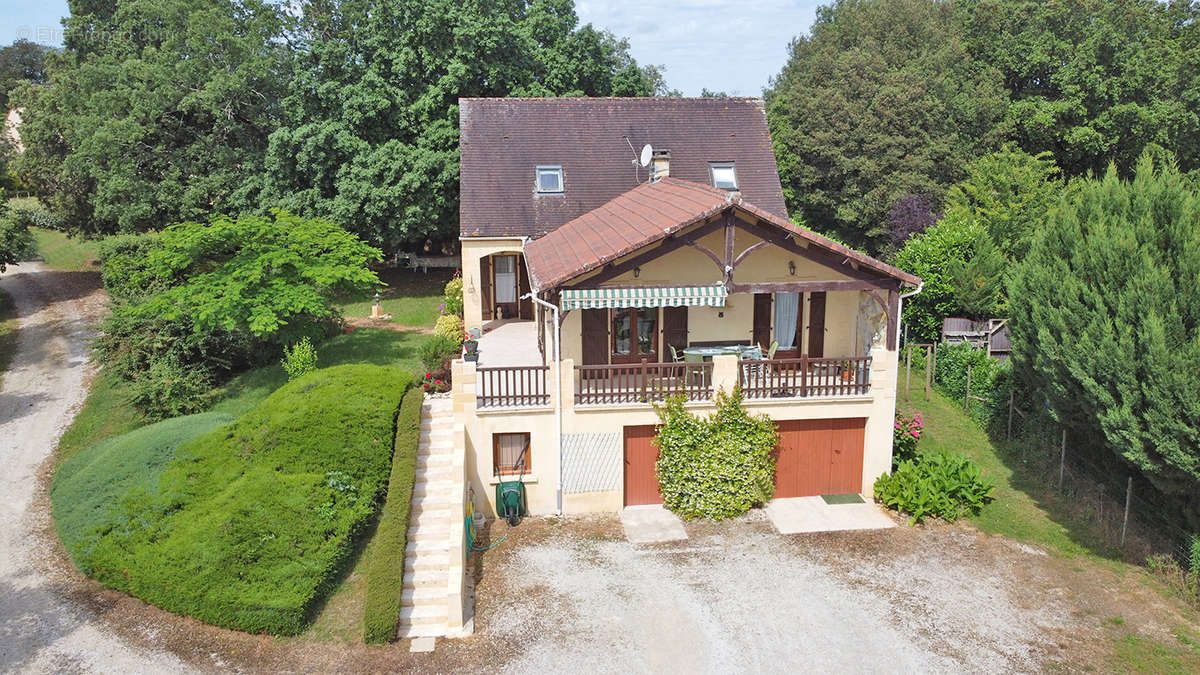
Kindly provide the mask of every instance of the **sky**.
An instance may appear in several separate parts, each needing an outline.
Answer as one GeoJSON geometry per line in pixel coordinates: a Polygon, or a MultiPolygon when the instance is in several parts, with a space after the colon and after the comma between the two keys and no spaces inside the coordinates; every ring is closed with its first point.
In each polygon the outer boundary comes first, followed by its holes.
{"type": "MultiPolygon", "coordinates": [[[[581,25],[588,23],[630,40],[631,53],[640,63],[663,65],[667,85],[687,95],[698,95],[702,88],[743,96],[759,96],[787,60],[789,42],[798,35],[806,34],[815,16],[816,7],[830,0],[576,0],[576,9],[581,25]]],[[[62,38],[60,19],[67,11],[67,0],[0,0],[0,45],[22,38],[53,46],[60,46],[62,38]]]]}

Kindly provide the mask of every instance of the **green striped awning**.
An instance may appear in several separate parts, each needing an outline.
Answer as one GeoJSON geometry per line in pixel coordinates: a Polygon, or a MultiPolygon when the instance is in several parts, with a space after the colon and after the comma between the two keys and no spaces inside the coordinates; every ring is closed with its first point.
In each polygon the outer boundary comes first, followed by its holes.
{"type": "Polygon", "coordinates": [[[612,308],[701,306],[724,307],[727,294],[726,287],[720,284],[711,286],[678,287],[616,288],[606,288],[577,290],[569,289],[562,291],[561,308],[565,311],[580,309],[607,309],[612,308]]]}

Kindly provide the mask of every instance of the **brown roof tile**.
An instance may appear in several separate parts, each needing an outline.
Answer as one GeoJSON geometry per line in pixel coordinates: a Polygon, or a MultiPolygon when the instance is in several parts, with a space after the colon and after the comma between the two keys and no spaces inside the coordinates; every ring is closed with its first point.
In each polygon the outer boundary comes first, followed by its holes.
{"type": "Polygon", "coordinates": [[[537,238],[647,181],[646,170],[639,167],[635,175],[630,144],[639,151],[645,143],[671,151],[670,176],[707,185],[709,162],[734,161],[741,193],[764,210],[786,220],[787,215],[762,103],[755,99],[614,98],[460,99],[460,230],[463,237],[527,236],[537,238]],[[562,165],[565,191],[562,196],[537,196],[534,192],[534,172],[537,165],[562,165]]]}
{"type": "Polygon", "coordinates": [[[855,262],[869,271],[913,285],[921,283],[919,278],[794,224],[743,199],[743,195],[672,177],[653,183],[643,183],[567,223],[548,234],[527,244],[524,253],[533,286],[540,290],[547,290],[625,256],[725,210],[737,208],[763,221],[855,262]]]}

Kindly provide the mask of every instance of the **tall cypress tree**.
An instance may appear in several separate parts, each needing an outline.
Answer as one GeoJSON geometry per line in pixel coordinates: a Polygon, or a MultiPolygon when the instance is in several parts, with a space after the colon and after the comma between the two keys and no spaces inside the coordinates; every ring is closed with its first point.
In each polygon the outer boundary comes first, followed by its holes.
{"type": "Polygon", "coordinates": [[[1132,181],[1122,181],[1111,167],[1102,179],[1084,181],[1053,213],[1013,278],[1011,303],[1014,358],[1024,381],[1044,395],[1058,417],[1068,426],[1078,451],[1097,450],[1096,458],[1112,468],[1135,468],[1165,495],[1171,497],[1193,525],[1200,523],[1200,356],[1200,197],[1171,162],[1154,162],[1148,153],[1139,161],[1132,181]]]}

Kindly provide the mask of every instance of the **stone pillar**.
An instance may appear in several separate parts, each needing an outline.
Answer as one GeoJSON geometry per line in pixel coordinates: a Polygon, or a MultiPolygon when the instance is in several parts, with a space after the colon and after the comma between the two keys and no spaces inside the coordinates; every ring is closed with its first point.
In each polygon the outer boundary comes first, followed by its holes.
{"type": "Polygon", "coordinates": [[[466,590],[466,570],[467,554],[465,536],[465,525],[467,482],[466,463],[466,438],[465,427],[461,424],[456,423],[453,428],[452,438],[456,450],[452,466],[452,480],[454,487],[449,505],[451,516],[449,540],[446,609],[448,636],[457,636],[470,633],[465,627],[466,608],[464,604],[468,596],[466,590]]]}

